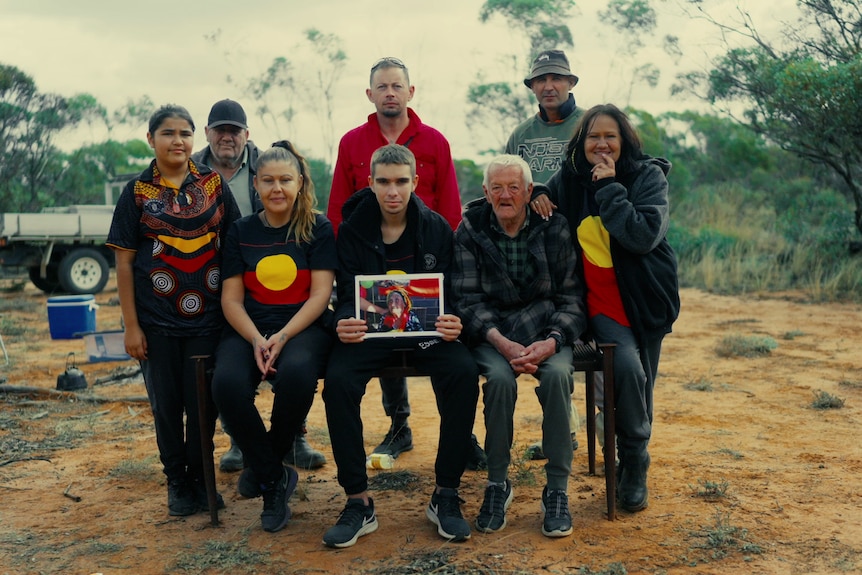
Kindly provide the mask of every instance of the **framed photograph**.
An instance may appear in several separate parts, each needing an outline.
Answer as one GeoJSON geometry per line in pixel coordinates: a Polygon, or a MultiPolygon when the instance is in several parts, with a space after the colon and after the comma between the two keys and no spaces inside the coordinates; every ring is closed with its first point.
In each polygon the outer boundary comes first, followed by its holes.
{"type": "Polygon", "coordinates": [[[355,303],[356,317],[364,320],[368,326],[366,337],[398,337],[437,336],[442,335],[434,329],[436,318],[443,313],[444,306],[443,293],[443,275],[439,273],[433,274],[411,274],[359,275],[355,277],[355,287],[356,299],[355,303]]]}

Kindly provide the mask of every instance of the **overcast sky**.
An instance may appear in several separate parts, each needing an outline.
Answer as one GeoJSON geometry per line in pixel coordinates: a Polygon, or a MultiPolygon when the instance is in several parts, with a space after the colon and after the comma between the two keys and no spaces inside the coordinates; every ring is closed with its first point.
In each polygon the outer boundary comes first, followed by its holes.
{"type": "MultiPolygon", "coordinates": [[[[323,158],[325,147],[313,114],[303,109],[290,128],[267,126],[253,116],[253,102],[225,79],[229,75],[239,79],[260,74],[278,55],[292,60],[302,76],[314,71],[310,57],[295,48],[309,27],[341,37],[348,61],[336,87],[335,138],[364,121],[373,108],[364,95],[370,66],[382,56],[396,56],[407,63],[416,92],[412,105],[424,122],[442,131],[451,142],[454,158],[477,158],[477,151],[497,145],[490,131],[472,132],[465,127],[467,85],[483,77],[489,81],[522,79],[528,70],[513,71],[508,57],[526,52],[524,40],[500,19],[482,25],[477,17],[483,0],[406,1],[385,3],[366,0],[259,0],[252,2],[213,0],[149,0],[143,3],[120,0],[0,0],[0,63],[16,66],[34,79],[39,90],[69,96],[86,91],[111,111],[142,95],[149,95],[156,104],[175,103],[188,107],[198,127],[195,149],[204,145],[203,130],[211,103],[226,96],[241,101],[249,114],[251,138],[262,146],[287,136],[309,154],[323,158]],[[205,38],[221,29],[218,45],[205,38]]],[[[575,48],[567,50],[574,72],[581,78],[573,93],[582,107],[609,101],[656,113],[701,107],[701,103],[670,98],[669,88],[677,72],[701,68],[719,44],[716,29],[680,16],[676,0],[653,0],[659,16],[659,32],[633,57],[622,52],[627,38],[598,22],[597,12],[606,5],[604,1],[582,0],[568,22],[575,39],[575,48]],[[637,85],[628,96],[633,65],[646,61],[655,62],[662,70],[662,81],[656,90],[637,85]],[[661,52],[659,38],[668,33],[680,35],[685,52],[683,60],[675,64],[661,52]]],[[[793,10],[793,0],[764,1],[719,2],[727,13],[738,3],[750,7],[764,31],[793,10]]],[[[105,139],[105,132],[78,130],[68,147],[105,139]]],[[[127,132],[115,132],[115,139],[145,138],[145,126],[127,132]]]]}

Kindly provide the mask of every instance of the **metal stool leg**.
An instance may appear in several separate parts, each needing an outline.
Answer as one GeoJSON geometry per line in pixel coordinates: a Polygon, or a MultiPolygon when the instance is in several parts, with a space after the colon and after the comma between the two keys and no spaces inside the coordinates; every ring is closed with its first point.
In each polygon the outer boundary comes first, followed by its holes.
{"type": "Polygon", "coordinates": [[[206,361],[210,356],[192,356],[196,363],[196,378],[198,413],[199,419],[204,480],[207,494],[207,499],[210,511],[211,525],[215,526],[219,525],[216,484],[215,483],[215,470],[213,453],[214,449],[213,439],[209,431],[208,422],[211,416],[209,412],[210,396],[210,388],[206,373],[206,361]]]}

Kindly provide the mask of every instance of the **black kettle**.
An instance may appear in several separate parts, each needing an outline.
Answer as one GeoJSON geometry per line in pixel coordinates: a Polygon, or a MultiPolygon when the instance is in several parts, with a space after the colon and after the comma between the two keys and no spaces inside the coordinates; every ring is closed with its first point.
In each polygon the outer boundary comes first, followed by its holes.
{"type": "Polygon", "coordinates": [[[87,388],[87,382],[84,374],[76,365],[74,352],[70,352],[67,356],[66,361],[66,367],[64,372],[57,377],[57,390],[64,391],[75,391],[87,388]]]}

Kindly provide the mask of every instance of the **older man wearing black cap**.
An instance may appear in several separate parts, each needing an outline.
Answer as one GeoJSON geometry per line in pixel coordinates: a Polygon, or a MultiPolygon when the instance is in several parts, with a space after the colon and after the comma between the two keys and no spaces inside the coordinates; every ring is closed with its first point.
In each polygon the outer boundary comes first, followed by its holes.
{"type": "Polygon", "coordinates": [[[534,59],[530,73],[524,80],[524,84],[534,92],[539,105],[539,112],[516,127],[509,139],[505,149],[506,153],[520,155],[530,166],[535,183],[545,183],[559,169],[569,141],[572,137],[575,125],[583,110],[577,107],[571,91],[578,82],[578,77],[571,72],[569,62],[564,52],[560,50],[548,50],[542,52],[534,59]]]}
{"type": "MultiPolygon", "coordinates": [[[[219,173],[228,183],[242,215],[247,216],[262,209],[262,204],[254,186],[255,168],[259,152],[255,144],[248,139],[249,133],[246,113],[238,102],[228,99],[217,101],[212,107],[205,130],[208,146],[192,155],[193,162],[205,164],[219,173]]],[[[325,455],[309,446],[303,433],[297,435],[292,449],[284,458],[285,462],[305,469],[317,469],[326,463],[325,455]]],[[[238,471],[243,469],[243,457],[241,451],[231,437],[231,448],[220,458],[220,470],[225,471],[238,471]]],[[[230,435],[229,430],[225,429],[226,434],[230,435]]]]}
{"type": "Polygon", "coordinates": [[[208,146],[191,156],[193,161],[205,164],[217,171],[228,183],[243,216],[253,213],[262,207],[253,186],[254,168],[258,154],[258,149],[248,138],[249,134],[246,115],[241,105],[235,101],[226,99],[215,103],[211,109],[205,131],[208,146]]]}

